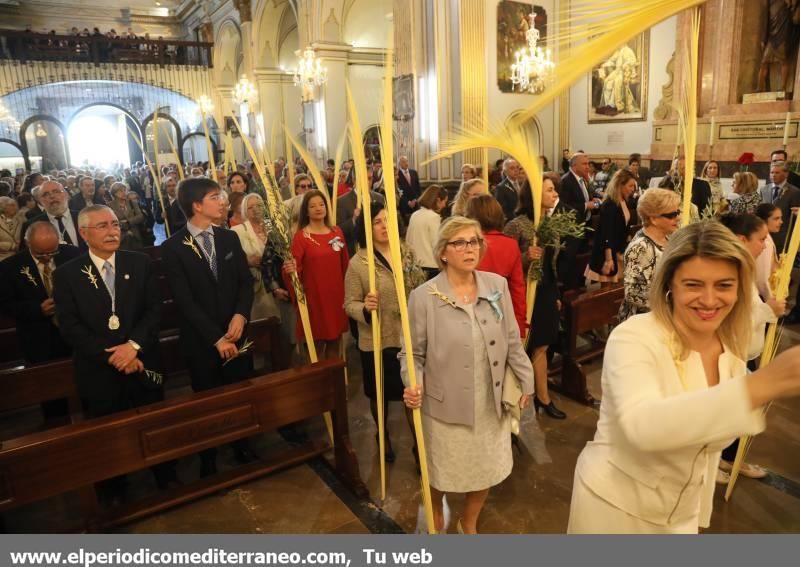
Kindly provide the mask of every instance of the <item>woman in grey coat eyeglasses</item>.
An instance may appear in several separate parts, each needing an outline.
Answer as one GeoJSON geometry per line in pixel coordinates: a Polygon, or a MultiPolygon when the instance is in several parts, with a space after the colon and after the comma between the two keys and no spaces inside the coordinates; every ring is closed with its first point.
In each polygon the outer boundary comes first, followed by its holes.
{"type": "Polygon", "coordinates": [[[522,346],[506,280],[501,276],[475,270],[486,247],[477,221],[455,216],[442,223],[434,252],[442,273],[412,292],[408,302],[417,385],[416,389],[409,388],[405,352],[400,353],[402,376],[405,383],[404,400],[408,408],[421,408],[433,504],[433,516],[437,531],[443,530],[442,498],[446,492],[466,493],[465,505],[458,528],[466,533],[477,533],[478,517],[491,487],[503,481],[510,473],[513,465],[510,416],[502,408],[503,381],[506,365],[512,368],[522,388],[521,408],[528,406],[533,388],[533,374],[531,364],[522,346]]]}

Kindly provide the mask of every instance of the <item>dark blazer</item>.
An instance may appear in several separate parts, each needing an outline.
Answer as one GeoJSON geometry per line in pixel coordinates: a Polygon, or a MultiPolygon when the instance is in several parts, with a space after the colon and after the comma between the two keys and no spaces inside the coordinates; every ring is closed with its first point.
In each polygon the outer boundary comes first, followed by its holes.
{"type": "Polygon", "coordinates": [[[587,213],[585,206],[587,201],[584,196],[578,181],[569,169],[562,177],[559,192],[559,198],[561,202],[575,210],[578,216],[578,220],[584,221],[591,215],[587,213]]]}
{"type": "MultiPolygon", "coordinates": [[[[180,319],[180,344],[186,358],[193,389],[199,391],[246,378],[249,371],[249,357],[240,357],[234,362],[224,366],[214,345],[226,332],[231,319],[236,313],[249,319],[254,295],[252,279],[246,258],[237,235],[233,231],[213,227],[218,275],[216,280],[198,242],[192,238],[186,226],[175,232],[162,245],[162,263],[171,288],[180,319]]],[[[246,331],[239,343],[241,347],[246,335],[246,331]]]]}
{"type": "MultiPolygon", "coordinates": [[[[583,274],[578,273],[576,261],[577,255],[582,241],[573,237],[568,237],[562,243],[562,247],[559,252],[556,261],[556,267],[559,283],[561,283],[564,290],[576,289],[582,285],[582,278],[583,274]]],[[[559,199],[553,214],[565,213],[571,211],[575,212],[577,220],[580,222],[583,218],[571,207],[559,199]]]]}
{"type": "Polygon", "coordinates": [[[589,267],[596,273],[600,274],[605,260],[605,249],[611,248],[614,268],[610,275],[616,274],[618,269],[617,262],[617,254],[623,254],[627,244],[628,228],[622,208],[610,199],[606,199],[600,206],[600,220],[599,227],[595,236],[589,267]]]}
{"type": "Polygon", "coordinates": [[[169,224],[170,234],[173,234],[185,227],[187,220],[183,211],[180,207],[177,199],[171,204],[165,204],[167,213],[167,219],[169,224]]]}
{"type": "MultiPolygon", "coordinates": [[[[53,322],[53,317],[44,315],[41,311],[41,305],[48,297],[35,261],[27,249],[8,258],[0,264],[0,307],[4,313],[16,320],[17,340],[25,361],[34,364],[69,356],[72,350],[62,337],[58,327],[53,322]],[[36,283],[31,281],[23,271],[29,272],[36,283]]],[[[80,255],[79,249],[62,243],[59,247],[59,254],[54,258],[56,269],[70,260],[80,255]]]]}
{"type": "Polygon", "coordinates": [[[402,172],[398,168],[397,177],[397,187],[402,192],[399,203],[399,209],[401,213],[407,217],[419,208],[419,203],[417,202],[414,207],[410,206],[409,201],[414,200],[418,200],[421,195],[422,191],[417,171],[413,169],[408,169],[411,180],[410,185],[402,172]]]}
{"type": "Polygon", "coordinates": [[[136,406],[136,400],[125,400],[120,397],[130,393],[126,385],[130,379],[146,381],[144,375],[127,377],[108,363],[109,354],[104,349],[132,340],[142,346],[138,356],[147,370],[159,372],[158,350],[161,302],[156,273],[148,256],[136,252],[117,250],[115,257],[115,283],[116,311],[120,324],[119,330],[109,330],[108,323],[111,312],[111,298],[97,269],[88,254],[83,254],[58,268],[55,273],[54,292],[57,314],[62,335],[72,346],[77,384],[81,398],[93,408],[102,407],[110,411],[92,411],[96,416],[136,406]],[[97,284],[85,273],[87,269],[94,275],[97,284]]]}
{"type": "MultiPolygon", "coordinates": [[[[356,238],[355,233],[355,224],[353,220],[353,213],[358,204],[358,199],[357,190],[353,189],[337,199],[336,219],[336,224],[343,232],[348,249],[349,255],[352,257],[355,253],[356,238]]],[[[370,197],[372,201],[376,201],[385,205],[385,199],[383,195],[374,191],[370,191],[370,197]]]]}
{"type": "Polygon", "coordinates": [[[226,332],[231,319],[236,314],[241,314],[247,320],[250,316],[253,299],[252,277],[238,237],[233,231],[216,227],[213,228],[219,279],[215,279],[199,242],[192,238],[186,226],[176,232],[162,244],[162,264],[166,273],[180,317],[180,342],[186,355],[192,357],[201,354],[219,360],[215,344],[226,332]],[[187,242],[195,243],[193,249],[187,242]]]}
{"type": "Polygon", "coordinates": [[[514,218],[519,199],[517,191],[507,177],[505,177],[496,185],[494,195],[503,210],[506,222],[514,218]]]}
{"type": "Polygon", "coordinates": [[[27,211],[25,215],[27,220],[30,220],[41,215],[45,213],[45,210],[38,205],[27,211]]]}
{"type": "MultiPolygon", "coordinates": [[[[78,225],[78,212],[67,209],[72,218],[73,223],[78,240],[77,247],[82,252],[87,252],[88,248],[86,243],[80,235],[78,225]]],[[[28,227],[35,222],[41,221],[50,222],[46,212],[32,218],[25,223],[22,228],[22,232],[23,238],[19,246],[28,248],[24,239],[24,235],[28,227]]]]}
{"type": "Polygon", "coordinates": [[[711,204],[712,196],[710,185],[707,181],[697,178],[693,178],[692,185],[692,203],[697,206],[699,214],[702,216],[707,207],[711,204]]]}

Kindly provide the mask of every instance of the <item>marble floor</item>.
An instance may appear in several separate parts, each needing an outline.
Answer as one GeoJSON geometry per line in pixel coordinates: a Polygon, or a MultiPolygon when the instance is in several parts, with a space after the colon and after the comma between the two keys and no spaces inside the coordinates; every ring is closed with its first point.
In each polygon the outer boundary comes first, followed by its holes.
{"type": "MultiPolygon", "coordinates": [[[[361,475],[371,493],[371,501],[360,501],[347,491],[322,460],[288,469],[120,528],[121,533],[413,533],[416,527],[421,490],[411,451],[412,439],[399,402],[390,405],[388,424],[397,460],[387,467],[386,499],[381,500],[376,431],[362,387],[357,354],[352,345],[348,348],[350,433],[359,461],[361,475]]],[[[514,470],[509,478],[491,491],[478,527],[484,533],[564,533],[567,524],[574,466],[581,449],[594,433],[598,412],[553,393],[557,405],[569,415],[562,422],[528,412],[523,420],[520,451],[514,450],[514,470]]],[[[800,398],[773,405],[768,414],[768,430],[754,441],[748,461],[764,465],[771,473],[763,482],[741,477],[730,503],[723,502],[723,488],[718,485],[710,533],[800,533],[800,398]]],[[[6,529],[16,532],[38,532],[56,529],[58,518],[69,514],[71,504],[68,498],[58,498],[6,516],[6,529]]],[[[255,447],[262,455],[284,442],[277,434],[261,436],[255,447]]],[[[133,475],[132,492],[153,491],[152,478],[145,472],[133,475]]],[[[590,390],[600,397],[600,360],[589,366],[590,390]]],[[[178,473],[184,480],[196,476],[197,461],[181,460],[178,473]]],[[[306,423],[311,435],[325,436],[322,418],[306,423]]],[[[800,344],[800,327],[786,330],[783,341],[800,344]]],[[[454,518],[451,533],[463,500],[456,495],[449,500],[454,518]]],[[[233,457],[224,448],[219,456],[223,465],[232,464],[233,457]]],[[[180,395],[180,389],[169,394],[180,395]]]]}

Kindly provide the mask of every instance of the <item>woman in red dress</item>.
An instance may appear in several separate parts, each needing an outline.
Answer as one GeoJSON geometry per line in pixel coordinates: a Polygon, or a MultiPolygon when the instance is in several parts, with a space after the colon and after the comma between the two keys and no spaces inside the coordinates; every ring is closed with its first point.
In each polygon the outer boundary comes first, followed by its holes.
{"type": "MultiPolygon", "coordinates": [[[[334,358],[338,356],[341,336],[348,328],[348,321],[344,309],[344,278],[349,262],[349,258],[342,230],[332,224],[323,194],[316,189],[305,193],[300,210],[297,230],[292,241],[292,253],[295,261],[286,263],[284,267],[288,273],[297,272],[303,285],[315,345],[320,358],[334,358]]],[[[296,333],[298,341],[304,338],[301,320],[298,315],[296,333]]]]}

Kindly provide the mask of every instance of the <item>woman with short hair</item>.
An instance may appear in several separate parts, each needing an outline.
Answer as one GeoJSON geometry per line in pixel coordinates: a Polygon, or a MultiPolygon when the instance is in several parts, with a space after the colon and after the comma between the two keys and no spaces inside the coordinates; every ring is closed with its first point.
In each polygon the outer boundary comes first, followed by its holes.
{"type": "Polygon", "coordinates": [[[682,228],[671,237],[656,268],[650,294],[651,312],[631,317],[612,331],[604,353],[602,376],[603,397],[595,437],[583,450],[576,464],[568,533],[697,533],[700,527],[708,527],[713,503],[716,471],[719,465],[721,450],[739,436],[761,433],[765,426],[763,407],[771,401],[800,394],[800,346],[782,353],[768,366],[748,375],[745,364],[752,331],[753,257],[730,231],[716,221],[701,221],[682,228]]]}
{"type": "Polygon", "coordinates": [[[511,472],[513,461],[511,450],[511,419],[502,406],[505,367],[509,365],[520,384],[523,395],[519,402],[521,407],[528,406],[533,388],[532,368],[522,346],[506,279],[500,276],[476,269],[487,247],[477,221],[456,216],[442,223],[434,251],[442,273],[411,292],[408,309],[412,334],[412,348],[417,384],[415,389],[410,388],[405,350],[400,353],[401,371],[405,385],[404,400],[409,409],[421,409],[427,454],[435,528],[439,532],[444,530],[442,497],[446,492],[467,493],[459,528],[466,533],[477,533],[478,518],[490,488],[502,482],[511,472]]]}
{"type": "Polygon", "coordinates": [[[15,254],[19,249],[22,236],[21,231],[25,218],[19,214],[19,208],[15,199],[3,195],[0,199],[0,260],[3,260],[15,254]]]}
{"type": "Polygon", "coordinates": [[[748,171],[734,173],[733,181],[733,192],[740,197],[730,200],[730,206],[729,213],[734,214],[750,213],[753,214],[761,202],[761,196],[758,190],[759,181],[755,174],[748,171]]]}
{"type": "Polygon", "coordinates": [[[619,322],[623,322],[631,316],[649,311],[649,293],[652,279],[659,259],[670,235],[680,227],[680,196],[672,190],[652,188],[644,192],[637,205],[637,213],[643,225],[631,241],[625,251],[623,265],[624,299],[618,314],[619,322]]]}

